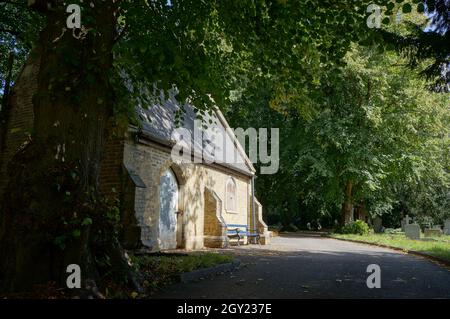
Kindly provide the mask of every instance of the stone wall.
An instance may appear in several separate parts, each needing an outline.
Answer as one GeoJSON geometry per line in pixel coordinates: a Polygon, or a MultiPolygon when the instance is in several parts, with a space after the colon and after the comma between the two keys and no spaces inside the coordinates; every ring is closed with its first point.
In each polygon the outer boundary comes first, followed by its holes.
{"type": "Polygon", "coordinates": [[[222,213],[222,208],[223,204],[221,199],[211,190],[205,187],[205,194],[204,223],[204,243],[205,247],[218,248],[222,248],[226,247],[228,243],[227,232],[227,226],[223,218],[222,213]]]}
{"type": "MultiPolygon", "coordinates": [[[[250,220],[249,224],[251,233],[252,232],[254,232],[255,228],[260,237],[260,244],[265,245],[269,244],[271,236],[266,223],[264,222],[263,217],[262,210],[262,206],[259,201],[255,198],[254,205],[255,203],[255,215],[254,219],[256,223],[256,227],[254,226],[253,217],[252,207],[250,205],[250,213],[249,211],[250,220]]],[[[251,202],[252,198],[250,195],[250,200],[251,202]]]]}

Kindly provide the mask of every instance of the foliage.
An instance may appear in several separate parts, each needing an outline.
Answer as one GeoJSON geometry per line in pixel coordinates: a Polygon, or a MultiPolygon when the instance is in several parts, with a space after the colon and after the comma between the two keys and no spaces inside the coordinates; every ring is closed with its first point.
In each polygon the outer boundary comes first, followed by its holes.
{"type": "Polygon", "coordinates": [[[139,256],[132,256],[132,262],[137,271],[141,273],[144,288],[146,288],[148,294],[152,294],[158,289],[178,279],[180,274],[202,268],[208,268],[220,264],[229,263],[233,261],[233,257],[229,255],[216,253],[201,253],[181,255],[179,254],[172,254],[139,256]]]}
{"type": "MultiPolygon", "coordinates": [[[[234,0],[228,1],[197,1],[189,0],[168,2],[164,0],[145,1],[136,0],[132,1],[120,1],[117,22],[118,37],[114,47],[114,71],[109,76],[121,100],[116,103],[116,112],[131,115],[137,103],[148,108],[160,93],[153,90],[155,83],[157,88],[167,90],[176,86],[179,100],[183,101],[188,97],[202,113],[211,105],[210,95],[218,105],[223,105],[244,93],[249,86],[257,85],[264,81],[270,81],[274,86],[270,92],[273,104],[282,109],[290,99],[307,98],[306,88],[317,82],[316,71],[317,67],[332,68],[343,57],[350,42],[366,39],[372,34],[365,29],[365,9],[370,1],[359,0],[348,3],[337,3],[328,0],[319,2],[234,0]],[[299,90],[299,82],[304,87],[299,90]]],[[[31,10],[20,0],[0,4],[4,10],[4,29],[0,24],[0,40],[10,43],[7,51],[21,52],[22,62],[44,21],[44,17],[31,10]]],[[[94,35],[97,31],[87,3],[74,0],[82,9],[82,21],[94,35]]],[[[71,63],[80,63],[67,56],[64,60],[71,63]]],[[[92,73],[94,65],[85,65],[92,73]]],[[[5,75],[5,70],[0,68],[0,75],[5,75]]]]}
{"type": "Polygon", "coordinates": [[[15,79],[24,63],[27,55],[32,46],[32,43],[36,41],[37,33],[43,22],[41,17],[36,13],[29,9],[24,1],[0,1],[0,99],[3,92],[7,70],[8,57],[10,53],[14,53],[15,59],[13,70],[13,79],[15,79]]]}
{"type": "Polygon", "coordinates": [[[339,233],[346,234],[365,235],[369,234],[370,230],[368,224],[363,221],[359,220],[357,220],[353,222],[342,227],[339,231],[339,233]]]}
{"type": "Polygon", "coordinates": [[[368,36],[368,32],[350,32],[363,28],[365,0],[338,4],[333,1],[307,2],[301,1],[263,1],[245,0],[217,1],[175,1],[169,6],[165,0],[151,1],[124,1],[121,8],[122,16],[121,24],[125,31],[123,36],[115,48],[115,67],[117,72],[127,80],[127,90],[117,96],[124,96],[123,101],[134,105],[150,106],[155,100],[154,84],[160,89],[167,90],[175,86],[178,94],[177,99],[184,102],[187,97],[199,110],[200,115],[211,106],[211,98],[221,107],[240,98],[265,82],[270,82],[273,86],[268,92],[274,105],[281,110],[291,98],[299,99],[306,98],[306,89],[317,82],[316,71],[318,67],[331,68],[343,57],[351,40],[357,41],[368,36]]]}
{"type": "MultiPolygon", "coordinates": [[[[408,21],[406,30],[389,28],[382,30],[382,34],[385,41],[391,44],[409,60],[408,65],[413,69],[419,69],[421,73],[434,81],[433,85],[429,85],[436,91],[444,91],[449,92],[450,86],[450,17],[448,13],[450,12],[450,0],[423,0],[423,10],[428,18],[427,27],[422,24],[408,21]]],[[[397,4],[388,12],[393,16],[401,4],[397,4]]]]}
{"type": "Polygon", "coordinates": [[[388,214],[394,211],[398,214],[434,214],[438,219],[450,210],[448,205],[449,175],[448,166],[449,130],[448,95],[429,92],[426,88],[428,82],[404,67],[404,58],[379,46],[366,47],[354,45],[345,57],[346,65],[337,70],[319,70],[320,85],[309,91],[309,101],[292,103],[289,110],[283,113],[270,109],[270,96],[263,90],[254,92],[252,98],[245,98],[228,112],[232,124],[253,127],[280,127],[280,171],[274,176],[258,176],[257,192],[264,195],[261,199],[271,222],[286,225],[294,221],[304,227],[306,223],[321,218],[324,226],[334,226],[344,199],[344,186],[349,181],[354,182],[352,203],[361,205],[372,215],[388,214]],[[315,105],[313,112],[304,113],[304,104],[313,100],[315,105]]]}
{"type": "Polygon", "coordinates": [[[297,226],[296,226],[292,223],[290,223],[290,224],[286,226],[281,229],[282,231],[291,232],[297,232],[299,230],[297,226]]]}

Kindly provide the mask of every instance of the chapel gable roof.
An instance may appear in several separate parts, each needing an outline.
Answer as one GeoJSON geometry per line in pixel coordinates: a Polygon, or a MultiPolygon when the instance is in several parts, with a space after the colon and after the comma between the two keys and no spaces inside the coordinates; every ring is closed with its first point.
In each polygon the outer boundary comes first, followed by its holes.
{"type": "Polygon", "coordinates": [[[190,132],[191,140],[187,142],[196,155],[202,154],[202,150],[205,150],[208,157],[218,164],[249,176],[254,176],[255,170],[253,166],[220,110],[216,108],[200,117],[193,106],[189,104],[182,106],[174,99],[168,99],[161,103],[153,105],[147,108],[137,107],[137,112],[142,134],[147,138],[155,142],[169,146],[172,146],[179,142],[177,135],[173,132],[180,127],[190,132]],[[194,130],[197,124],[197,130],[203,131],[204,138],[195,138],[194,130]],[[180,119],[177,124],[176,117],[179,113],[180,119]],[[218,139],[217,136],[222,136],[222,140],[218,139]],[[223,147],[224,144],[233,147],[223,147]],[[212,151],[212,146],[214,146],[215,151],[212,151]],[[202,124],[198,125],[202,120],[202,124]]]}

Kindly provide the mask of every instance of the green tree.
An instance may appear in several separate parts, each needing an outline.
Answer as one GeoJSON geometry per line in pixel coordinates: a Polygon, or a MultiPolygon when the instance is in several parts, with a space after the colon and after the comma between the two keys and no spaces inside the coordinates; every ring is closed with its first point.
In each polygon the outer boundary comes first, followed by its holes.
{"type": "Polygon", "coordinates": [[[449,14],[450,10],[450,1],[446,0],[425,0],[420,2],[416,1],[398,1],[395,5],[387,6],[386,15],[393,15],[400,9],[409,14],[414,6],[417,12],[426,14],[429,18],[427,27],[411,21],[406,21],[407,28],[407,32],[398,32],[398,30],[386,29],[382,30],[382,35],[385,41],[394,45],[398,51],[408,58],[408,65],[413,69],[419,69],[423,75],[434,81],[433,85],[429,85],[435,90],[448,92],[450,83],[450,18],[449,14]]]}
{"type": "MultiPolygon", "coordinates": [[[[239,116],[239,110],[231,111],[239,117],[234,123],[241,123],[243,117],[248,126],[280,125],[281,172],[274,176],[260,177],[257,185],[260,193],[264,194],[264,205],[276,212],[269,212],[281,216],[281,222],[286,225],[298,219],[303,220],[302,225],[320,216],[326,216],[330,222],[339,215],[342,224],[348,223],[353,216],[353,209],[361,209],[373,214],[381,215],[392,211],[393,207],[402,204],[408,209],[418,209],[419,198],[422,214],[430,214],[430,209],[424,209],[426,202],[436,213],[448,210],[448,146],[448,95],[432,93],[426,89],[427,82],[405,67],[405,59],[392,52],[384,51],[381,47],[365,47],[354,45],[345,58],[346,64],[339,70],[318,70],[319,83],[314,90],[309,90],[309,98],[290,104],[290,110],[283,113],[264,111],[264,107],[258,107],[239,116]],[[296,103],[315,104],[313,111],[304,114],[305,105],[296,103]],[[424,189],[418,198],[414,192],[419,189],[424,189]]],[[[270,96],[262,94],[260,104],[270,104],[270,96]]]]}
{"type": "Polygon", "coordinates": [[[29,9],[27,5],[22,1],[0,1],[0,152],[2,151],[5,139],[5,124],[8,118],[7,97],[9,90],[20,70],[32,45],[32,42],[36,40],[37,36],[37,32],[42,22],[38,14],[29,9]]]}

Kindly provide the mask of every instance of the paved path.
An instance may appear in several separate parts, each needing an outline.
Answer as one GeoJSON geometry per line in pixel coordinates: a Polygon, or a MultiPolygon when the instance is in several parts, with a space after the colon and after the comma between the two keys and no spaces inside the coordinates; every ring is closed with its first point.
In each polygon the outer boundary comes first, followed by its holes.
{"type": "Polygon", "coordinates": [[[236,271],[196,282],[184,284],[180,283],[168,287],[162,292],[154,297],[159,298],[303,298],[450,298],[450,270],[422,258],[383,248],[317,237],[275,237],[270,246],[247,246],[228,250],[242,261],[241,267],[236,271]],[[366,271],[368,264],[378,264],[381,268],[381,289],[367,289],[366,280],[369,275],[366,271]]]}

